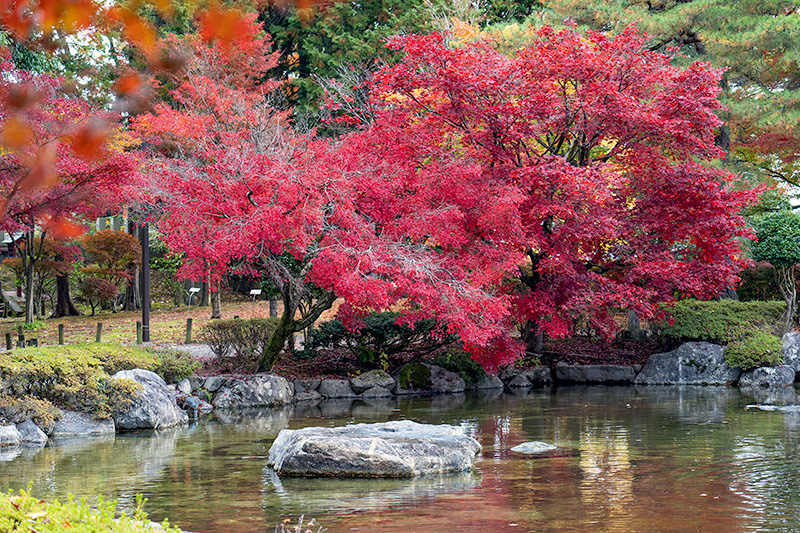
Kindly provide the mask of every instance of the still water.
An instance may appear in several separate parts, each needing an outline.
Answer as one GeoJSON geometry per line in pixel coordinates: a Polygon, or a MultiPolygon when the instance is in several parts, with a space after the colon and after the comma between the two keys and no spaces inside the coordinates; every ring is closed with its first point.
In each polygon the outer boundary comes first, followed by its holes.
{"type": "Polygon", "coordinates": [[[598,531],[602,532],[681,531],[800,531],[800,414],[744,409],[752,401],[736,389],[659,387],[569,387],[547,392],[444,397],[370,402],[329,402],[316,407],[217,415],[187,428],[121,435],[105,440],[81,440],[39,450],[0,454],[0,489],[24,488],[31,482],[35,496],[47,499],[99,494],[119,500],[119,509],[130,509],[138,492],[149,498],[145,509],[155,521],[167,517],[182,529],[198,532],[271,532],[282,518],[313,517],[331,533],[351,531],[446,532],[598,531]],[[483,450],[471,474],[403,480],[278,478],[265,464],[269,448],[279,429],[317,425],[330,426],[391,419],[460,425],[482,443],[483,450]],[[517,444],[533,440],[556,443],[560,450],[539,457],[523,456],[508,450],[517,444]]]}

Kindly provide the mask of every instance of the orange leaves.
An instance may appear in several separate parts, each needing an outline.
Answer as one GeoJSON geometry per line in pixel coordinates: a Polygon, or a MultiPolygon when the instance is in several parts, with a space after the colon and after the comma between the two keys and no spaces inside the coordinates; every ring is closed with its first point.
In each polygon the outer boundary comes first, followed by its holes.
{"type": "Polygon", "coordinates": [[[104,121],[93,119],[81,126],[75,134],[71,137],[70,142],[73,151],[79,156],[85,159],[90,160],[98,158],[102,153],[107,141],[107,125],[104,121]]]}
{"type": "Polygon", "coordinates": [[[43,227],[52,238],[59,241],[67,241],[78,237],[84,234],[85,230],[84,226],[67,219],[62,218],[58,219],[51,218],[43,222],[43,227]]]}
{"type": "Polygon", "coordinates": [[[217,7],[213,7],[199,14],[199,32],[203,40],[207,42],[218,41],[225,44],[229,44],[246,31],[248,25],[241,11],[237,9],[228,9],[217,7]]]}
{"type": "Polygon", "coordinates": [[[12,116],[3,126],[2,132],[0,134],[0,140],[4,146],[12,150],[21,151],[33,142],[33,132],[28,124],[18,116],[12,116]]]}

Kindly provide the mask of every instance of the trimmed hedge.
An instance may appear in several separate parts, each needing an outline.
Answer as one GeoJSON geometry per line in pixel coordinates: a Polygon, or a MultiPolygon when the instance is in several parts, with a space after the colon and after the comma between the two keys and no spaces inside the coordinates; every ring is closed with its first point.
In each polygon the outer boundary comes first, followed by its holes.
{"type": "Polygon", "coordinates": [[[778,328],[787,305],[782,301],[759,301],[743,302],[726,299],[715,301],[701,301],[686,299],[677,302],[666,310],[672,319],[672,324],[664,322],[658,326],[658,334],[677,343],[692,341],[705,341],[726,344],[741,337],[751,330],[764,330],[771,331],[778,328]]]}
{"type": "Polygon", "coordinates": [[[725,299],[717,301],[700,301],[688,299],[676,302],[668,311],[672,318],[672,324],[662,323],[658,328],[658,333],[673,345],[691,341],[706,341],[726,345],[725,360],[729,365],[740,368],[745,371],[762,366],[772,366],[781,363],[781,339],[774,334],[779,328],[787,305],[782,301],[756,301],[744,302],[725,299]]]}
{"type": "Polygon", "coordinates": [[[257,367],[263,351],[273,334],[278,324],[278,318],[263,318],[215,320],[204,326],[200,335],[203,342],[209,344],[216,357],[216,363],[220,370],[245,372],[254,371],[257,367]]]}
{"type": "Polygon", "coordinates": [[[41,427],[49,427],[56,406],[87,412],[103,418],[131,403],[141,389],[141,385],[129,380],[115,380],[110,377],[118,371],[139,368],[154,371],[169,381],[175,381],[193,374],[200,366],[190,355],[174,350],[163,352],[129,346],[94,344],[35,347],[7,351],[0,354],[0,417],[19,422],[31,417],[41,427]]]}
{"type": "Polygon", "coordinates": [[[116,502],[106,502],[99,496],[97,507],[90,507],[83,498],[75,500],[70,496],[66,502],[62,503],[57,500],[48,503],[31,496],[29,491],[21,490],[18,495],[12,492],[0,493],[0,531],[9,533],[52,532],[100,533],[105,532],[125,533],[158,531],[165,533],[180,533],[180,529],[170,526],[166,520],[160,525],[153,524],[142,509],[145,499],[137,495],[136,508],[130,517],[124,512],[117,516],[116,509],[116,502]]]}

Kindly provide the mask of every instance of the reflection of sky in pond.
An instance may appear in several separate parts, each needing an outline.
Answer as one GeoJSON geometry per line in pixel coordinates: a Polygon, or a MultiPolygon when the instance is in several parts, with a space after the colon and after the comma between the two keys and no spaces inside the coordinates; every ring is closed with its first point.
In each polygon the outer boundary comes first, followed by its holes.
{"type": "Polygon", "coordinates": [[[767,412],[743,409],[752,400],[734,389],[658,387],[570,387],[545,392],[424,399],[407,398],[378,402],[344,401],[238,413],[220,413],[193,426],[168,431],[126,434],[103,440],[77,441],[40,450],[0,449],[0,475],[0,490],[33,486],[35,495],[45,498],[98,494],[119,499],[121,509],[130,509],[137,492],[148,497],[147,511],[157,520],[165,518],[192,532],[271,531],[281,519],[312,515],[331,533],[351,531],[464,531],[477,533],[503,531],[676,531],[800,531],[800,413],[767,412]],[[477,438],[483,446],[473,474],[414,479],[332,479],[278,478],[265,464],[271,442],[283,427],[326,426],[404,418],[421,422],[455,424],[477,438]],[[533,457],[508,451],[511,447],[530,440],[555,443],[559,449],[533,457]]]}

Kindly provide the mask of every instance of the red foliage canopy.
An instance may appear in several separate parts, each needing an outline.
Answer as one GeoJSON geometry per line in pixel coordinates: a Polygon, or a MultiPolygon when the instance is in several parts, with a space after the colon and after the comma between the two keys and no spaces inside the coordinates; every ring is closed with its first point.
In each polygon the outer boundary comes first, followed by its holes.
{"type": "MultiPolygon", "coordinates": [[[[472,311],[510,326],[498,307],[484,306],[489,293],[500,304],[502,292],[511,299],[513,319],[560,337],[567,334],[576,318],[585,317],[602,332],[612,331],[611,307],[632,307],[647,319],[659,313],[658,304],[686,294],[709,299],[737,281],[736,273],[746,264],[737,237],[749,235],[738,210],[755,199],[752,191],[733,192],[727,187],[732,175],[711,166],[710,159],[721,155],[714,143],[719,72],[700,62],[683,71],[671,65],[668,57],[646,50],[642,36],[632,27],[616,37],[544,27],[535,43],[509,58],[499,54],[486,42],[449,50],[438,36],[396,38],[390,45],[407,53],[401,64],[386,67],[377,75],[373,92],[381,111],[373,127],[348,139],[357,146],[348,169],[353,180],[363,179],[370,214],[383,231],[419,242],[428,236],[438,253],[454,254],[461,269],[457,277],[481,280],[481,295],[472,311]],[[500,286],[499,277],[518,264],[517,279],[500,286]]],[[[451,309],[439,305],[434,312],[445,316],[487,364],[500,363],[507,354],[508,342],[503,326],[478,334],[472,329],[481,323],[464,315],[457,322],[451,309]]]]}

